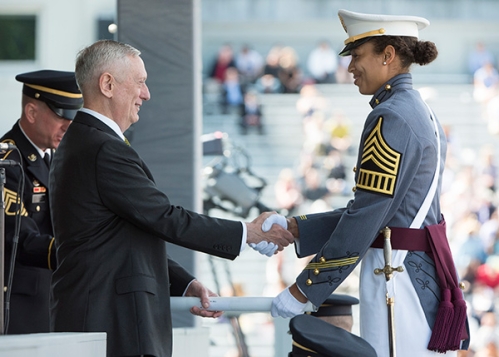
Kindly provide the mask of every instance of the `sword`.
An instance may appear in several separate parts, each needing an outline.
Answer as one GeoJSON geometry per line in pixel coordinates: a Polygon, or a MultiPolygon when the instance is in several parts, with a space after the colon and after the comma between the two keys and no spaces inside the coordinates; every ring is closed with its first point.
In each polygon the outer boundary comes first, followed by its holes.
{"type": "Polygon", "coordinates": [[[392,257],[391,236],[391,232],[390,228],[386,227],[380,231],[382,232],[384,237],[384,249],[383,247],[384,255],[385,265],[383,269],[377,268],[373,271],[377,275],[384,274],[386,280],[387,286],[386,301],[388,313],[388,329],[389,337],[390,357],[396,357],[396,342],[394,312],[394,305],[395,301],[394,296],[390,296],[388,290],[388,286],[389,282],[392,278],[394,272],[403,272],[404,268],[400,266],[396,268],[392,267],[392,257]]]}

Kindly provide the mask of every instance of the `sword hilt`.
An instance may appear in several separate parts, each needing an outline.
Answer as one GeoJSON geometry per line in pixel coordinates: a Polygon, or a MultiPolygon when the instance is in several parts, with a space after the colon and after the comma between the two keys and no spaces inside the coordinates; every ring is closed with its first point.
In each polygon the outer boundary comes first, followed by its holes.
{"type": "Polygon", "coordinates": [[[377,275],[384,274],[387,281],[393,277],[393,272],[403,272],[404,270],[402,266],[396,267],[397,268],[392,267],[392,256],[391,235],[391,231],[389,227],[384,227],[381,231],[384,237],[384,248],[383,248],[385,264],[384,268],[376,268],[373,272],[377,275]]]}

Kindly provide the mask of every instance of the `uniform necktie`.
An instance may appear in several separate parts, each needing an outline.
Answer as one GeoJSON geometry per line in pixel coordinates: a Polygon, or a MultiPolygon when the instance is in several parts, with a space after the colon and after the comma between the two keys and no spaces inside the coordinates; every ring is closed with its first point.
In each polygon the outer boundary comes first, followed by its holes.
{"type": "Polygon", "coordinates": [[[46,153],[45,154],[43,158],[44,161],[48,168],[50,168],[50,164],[51,160],[50,154],[46,153]]]}

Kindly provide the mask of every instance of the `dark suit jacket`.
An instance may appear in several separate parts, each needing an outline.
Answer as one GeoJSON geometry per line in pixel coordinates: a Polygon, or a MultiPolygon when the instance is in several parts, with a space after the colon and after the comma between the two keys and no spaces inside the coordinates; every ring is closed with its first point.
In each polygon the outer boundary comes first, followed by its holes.
{"type": "Polygon", "coordinates": [[[233,259],[239,254],[241,246],[242,226],[240,222],[217,219],[192,212],[171,204],[167,196],[157,188],[149,170],[137,153],[106,125],[89,114],[79,112],[64,137],[52,162],[50,177],[52,211],[59,265],[53,276],[52,322],[54,331],[107,331],[107,356],[148,355],[167,357],[171,355],[172,337],[169,295],[181,295],[193,277],[167,256],[166,241],[185,247],[226,258],[233,259]]]}
{"type": "Polygon", "coordinates": [[[1,158],[21,163],[23,171],[17,166],[5,167],[6,176],[4,189],[5,205],[5,284],[7,284],[10,267],[12,247],[15,230],[16,213],[19,209],[16,202],[20,182],[24,175],[25,183],[21,210],[22,216],[20,224],[19,238],[11,292],[10,315],[8,330],[8,334],[34,333],[49,332],[50,328],[49,315],[49,293],[52,270],[56,266],[55,255],[55,250],[52,251],[53,235],[48,197],[48,189],[49,169],[36,149],[22,132],[17,121],[11,130],[2,137],[0,141],[16,145],[18,150],[12,150],[3,154],[1,158]]]}

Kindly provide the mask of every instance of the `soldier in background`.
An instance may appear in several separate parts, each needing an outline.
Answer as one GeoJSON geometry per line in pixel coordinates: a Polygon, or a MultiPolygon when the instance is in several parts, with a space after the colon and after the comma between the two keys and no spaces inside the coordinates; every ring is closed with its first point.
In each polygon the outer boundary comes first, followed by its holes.
{"type": "Polygon", "coordinates": [[[12,145],[11,149],[3,152],[2,159],[16,161],[22,168],[15,166],[5,168],[6,179],[4,188],[5,210],[5,284],[7,285],[14,266],[12,282],[6,297],[10,296],[10,309],[5,315],[8,325],[5,332],[11,334],[17,334],[49,332],[49,292],[52,272],[56,264],[53,231],[51,221],[48,197],[49,166],[51,157],[60,142],[76,112],[84,103],[76,82],[74,72],[43,70],[17,75],[16,80],[23,83],[22,108],[21,117],[0,141],[12,145]],[[19,221],[20,227],[19,232],[15,229],[19,221]],[[18,244],[14,245],[14,239],[17,235],[18,244]],[[24,192],[20,184],[24,180],[24,192]],[[10,262],[15,259],[15,265],[10,262]]]}

